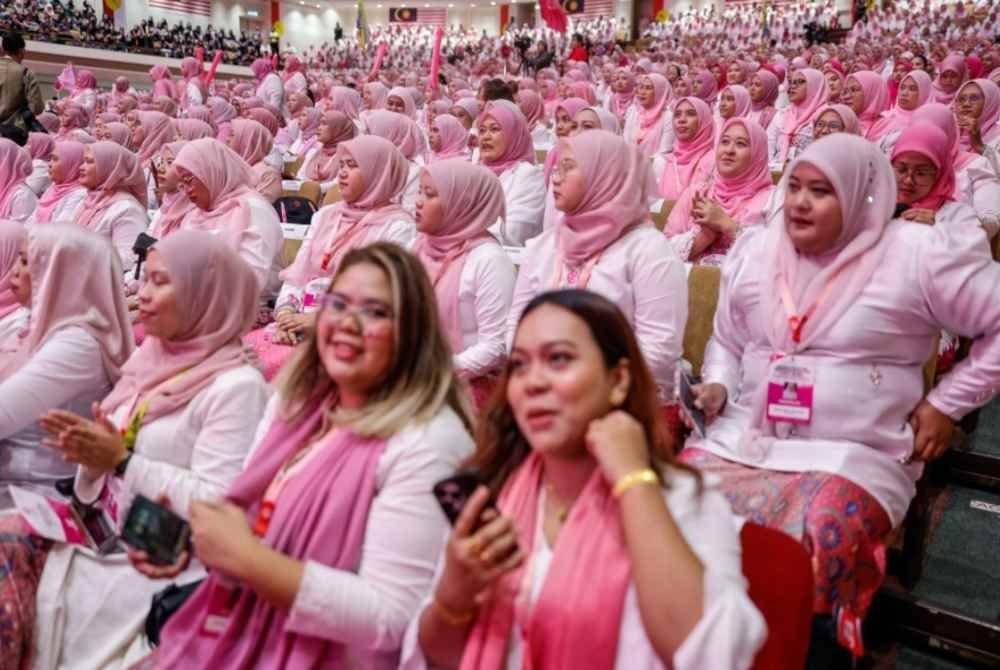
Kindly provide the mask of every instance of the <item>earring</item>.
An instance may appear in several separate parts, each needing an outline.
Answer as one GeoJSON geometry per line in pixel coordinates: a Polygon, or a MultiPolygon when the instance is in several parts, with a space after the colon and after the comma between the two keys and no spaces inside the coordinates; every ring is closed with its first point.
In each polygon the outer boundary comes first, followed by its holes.
{"type": "Polygon", "coordinates": [[[625,400],[625,392],[619,389],[617,389],[612,392],[610,400],[612,406],[616,408],[621,406],[625,400]]]}

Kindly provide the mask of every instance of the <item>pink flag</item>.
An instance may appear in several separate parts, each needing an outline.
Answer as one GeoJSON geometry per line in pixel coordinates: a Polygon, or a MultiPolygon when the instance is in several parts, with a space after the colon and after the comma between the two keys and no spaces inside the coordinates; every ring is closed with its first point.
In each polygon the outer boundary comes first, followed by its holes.
{"type": "Polygon", "coordinates": [[[552,29],[561,33],[565,33],[568,28],[568,17],[559,0],[538,0],[538,3],[541,16],[547,25],[552,29]]]}
{"type": "Polygon", "coordinates": [[[206,86],[210,86],[214,80],[218,66],[220,65],[223,59],[223,52],[219,49],[215,54],[212,63],[207,72],[202,73],[202,79],[206,86]]]}
{"type": "Polygon", "coordinates": [[[73,91],[76,86],[76,75],[74,67],[72,63],[68,62],[58,77],[54,85],[57,90],[73,91]]]}
{"type": "Polygon", "coordinates": [[[438,80],[441,64],[441,46],[443,35],[443,27],[436,27],[435,33],[429,83],[429,88],[436,91],[440,85],[438,80]]]}
{"type": "Polygon", "coordinates": [[[384,42],[379,44],[374,63],[368,77],[368,81],[374,81],[377,77],[378,73],[380,70],[385,56],[388,50],[388,45],[384,42]]]}

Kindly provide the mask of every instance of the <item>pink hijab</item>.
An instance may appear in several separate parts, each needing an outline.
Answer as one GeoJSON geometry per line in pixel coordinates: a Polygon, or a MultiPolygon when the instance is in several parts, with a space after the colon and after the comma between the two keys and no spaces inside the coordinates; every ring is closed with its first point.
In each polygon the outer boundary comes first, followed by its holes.
{"type": "Polygon", "coordinates": [[[56,145],[55,139],[49,133],[42,133],[30,132],[25,148],[32,160],[48,160],[56,145]]]}
{"type": "Polygon", "coordinates": [[[99,345],[103,370],[112,384],[121,377],[121,367],[135,349],[122,282],[123,271],[118,253],[106,237],[75,225],[57,224],[33,226],[27,231],[27,253],[29,269],[32,277],[31,316],[27,333],[21,337],[17,351],[0,372],[0,378],[7,378],[30,359],[54,333],[69,327],[83,328],[99,345]]]}
{"type": "Polygon", "coordinates": [[[251,63],[250,68],[255,77],[258,81],[263,80],[269,73],[273,72],[273,65],[270,59],[258,58],[251,63]]]}
{"type": "Polygon", "coordinates": [[[344,254],[352,248],[362,246],[377,239],[378,228],[389,220],[410,219],[409,215],[394,202],[405,188],[409,172],[409,163],[392,142],[374,135],[361,135],[338,146],[338,155],[353,157],[363,175],[364,189],[359,198],[352,202],[343,201],[322,208],[313,218],[314,235],[309,244],[301,249],[292,265],[281,273],[282,279],[300,287],[319,276],[329,276],[336,268],[344,254]]]}
{"type": "Polygon", "coordinates": [[[505,196],[499,180],[490,170],[462,159],[451,159],[436,162],[422,169],[431,177],[443,205],[442,226],[431,234],[419,234],[412,250],[423,262],[434,287],[443,326],[453,353],[457,354],[463,352],[462,325],[460,313],[459,289],[462,270],[469,253],[483,243],[498,243],[487,229],[506,215],[505,196]]]}
{"type": "Polygon", "coordinates": [[[19,188],[33,172],[32,161],[28,153],[12,141],[7,139],[0,139],[0,218],[10,217],[14,197],[19,188]]]}
{"type": "Polygon", "coordinates": [[[104,127],[108,134],[110,140],[124,147],[131,148],[131,130],[125,123],[113,122],[104,124],[104,127]]]}
{"type": "Polygon", "coordinates": [[[455,117],[449,114],[438,114],[431,126],[436,127],[441,138],[441,150],[432,153],[431,162],[435,162],[458,157],[467,157],[468,132],[462,123],[455,117]]]}
{"type": "Polygon", "coordinates": [[[386,97],[386,102],[391,97],[397,97],[403,102],[404,108],[404,115],[412,120],[416,120],[416,104],[410,90],[403,87],[396,87],[391,89],[386,97]]]}
{"type": "Polygon", "coordinates": [[[420,130],[416,123],[404,115],[382,109],[368,113],[366,119],[366,125],[368,134],[383,138],[393,143],[407,160],[413,161],[420,157],[423,150],[423,138],[420,130]]]}
{"type": "Polygon", "coordinates": [[[692,95],[703,100],[711,106],[715,104],[717,100],[719,83],[713,74],[705,69],[696,73],[692,78],[693,89],[692,90],[692,95]]]}
{"type": "MultiPolygon", "coordinates": [[[[164,239],[169,235],[179,229],[186,218],[196,207],[190,200],[184,191],[179,187],[174,193],[163,192],[160,205],[156,227],[157,237],[164,239]]],[[[166,144],[161,151],[161,156],[165,157],[169,155],[171,162],[175,159],[188,141],[177,141],[166,144]]]]}
{"type": "Polygon", "coordinates": [[[254,108],[249,110],[247,118],[256,121],[266,128],[273,138],[277,133],[279,129],[279,122],[276,116],[268,110],[261,108],[254,108]]]}
{"type": "Polygon", "coordinates": [[[501,128],[506,142],[504,153],[495,161],[488,163],[480,162],[495,173],[498,177],[521,162],[535,163],[535,156],[533,143],[526,119],[516,104],[506,100],[497,100],[488,102],[479,119],[491,118],[497,122],[501,128]]]}
{"type": "Polygon", "coordinates": [[[118,201],[131,197],[137,200],[144,209],[147,205],[147,186],[141,163],[136,154],[113,142],[107,141],[100,141],[88,146],[87,150],[91,151],[95,162],[98,185],[88,191],[87,197],[77,211],[76,223],[85,228],[93,228],[98,224],[106,211],[118,201]]]}
{"type": "Polygon", "coordinates": [[[181,149],[174,162],[175,166],[192,174],[210,193],[209,209],[194,208],[184,221],[184,228],[212,231],[217,230],[225,231],[226,242],[233,248],[237,248],[241,239],[252,224],[252,212],[248,201],[261,198],[254,189],[255,179],[248,164],[232,149],[215,139],[201,139],[190,142],[181,149]]]}
{"type": "Polygon", "coordinates": [[[14,293],[11,282],[16,263],[18,262],[22,243],[26,235],[25,228],[19,223],[0,218],[0,319],[7,316],[22,306],[14,293]]]}
{"type": "Polygon", "coordinates": [[[720,138],[733,125],[742,125],[749,137],[751,159],[750,164],[743,173],[726,177],[717,171],[708,195],[717,201],[731,217],[745,203],[763,190],[773,188],[773,183],[768,165],[768,140],[766,131],[757,124],[742,118],[730,118],[723,125],[719,134],[720,138]]]}
{"type": "Polygon", "coordinates": [[[793,137],[802,129],[812,124],[822,107],[826,104],[829,93],[828,84],[824,75],[818,70],[810,68],[805,68],[800,70],[806,79],[806,99],[800,104],[793,104],[785,111],[783,128],[779,141],[779,153],[782,161],[787,160],[793,137]]]}
{"type": "Polygon", "coordinates": [[[892,160],[907,152],[916,153],[929,159],[938,170],[938,178],[928,195],[910,205],[914,208],[928,209],[936,212],[946,203],[954,200],[956,188],[956,178],[950,145],[946,134],[939,128],[929,122],[918,122],[904,129],[893,149],[892,160]]]}
{"type": "MultiPolygon", "coordinates": [[[[964,85],[974,84],[979,88],[984,97],[984,105],[980,116],[978,120],[981,139],[984,143],[989,144],[995,139],[1000,137],[1000,124],[997,119],[1000,115],[1000,86],[987,79],[974,79],[964,85]]],[[[961,132],[961,146],[963,150],[969,151],[971,146],[967,132],[961,132]]]]}
{"type": "Polygon", "coordinates": [[[649,109],[638,105],[640,125],[636,141],[639,147],[647,157],[652,157],[658,149],[666,119],[664,111],[672,95],[672,88],[668,80],[657,72],[640,77],[649,80],[654,90],[654,103],[649,109]]]}
{"type": "Polygon", "coordinates": [[[856,135],[861,135],[860,125],[857,117],[851,107],[839,103],[827,105],[820,109],[816,117],[817,121],[821,117],[828,111],[833,111],[840,118],[841,122],[844,126],[843,132],[856,135]]]}
{"type": "Polygon", "coordinates": [[[201,120],[188,118],[173,120],[177,138],[189,141],[209,137],[215,137],[216,133],[209,124],[201,120]]]}
{"type": "Polygon", "coordinates": [[[362,98],[355,90],[345,86],[336,86],[331,89],[329,96],[330,106],[333,110],[339,111],[345,114],[353,121],[357,121],[364,106],[362,98]]]}
{"type": "Polygon", "coordinates": [[[85,148],[84,144],[72,141],[57,142],[54,152],[58,156],[62,172],[62,181],[52,183],[39,199],[34,215],[34,223],[50,223],[52,213],[61,201],[73,191],[82,188],[78,181],[82,165],[85,148]]]}
{"type": "Polygon", "coordinates": [[[254,166],[265,158],[271,151],[273,144],[273,138],[264,126],[251,119],[235,119],[232,123],[232,134],[231,141],[236,144],[233,150],[250,166],[254,166]]]}
{"type": "Polygon", "coordinates": [[[214,122],[211,110],[206,105],[193,105],[186,110],[187,118],[200,120],[208,124],[218,133],[218,129],[214,122]]]}
{"type": "Polygon", "coordinates": [[[165,65],[159,64],[153,66],[148,73],[154,82],[153,97],[165,96],[175,100],[179,98],[176,85],[172,78],[170,71],[165,65]]]}
{"type": "Polygon", "coordinates": [[[871,133],[874,126],[888,106],[889,95],[885,80],[879,75],[874,72],[865,70],[856,72],[848,76],[847,80],[854,79],[861,86],[864,100],[864,108],[858,117],[862,135],[869,139],[875,139],[871,133]]]}
{"type": "Polygon", "coordinates": [[[465,98],[461,98],[456,101],[454,105],[464,110],[472,120],[474,125],[480,113],[480,104],[474,97],[467,97],[465,98]]]}
{"type": "Polygon", "coordinates": [[[727,90],[732,93],[735,103],[735,110],[731,118],[735,118],[746,117],[751,110],[751,101],[749,92],[743,85],[728,85],[723,91],[724,94],[727,90]]]}
{"type": "Polygon", "coordinates": [[[636,77],[626,68],[618,68],[616,75],[624,75],[628,84],[627,90],[622,93],[616,91],[613,95],[611,105],[612,111],[616,116],[620,123],[624,124],[626,114],[628,110],[633,104],[635,97],[636,77]]]}
{"type": "Polygon", "coordinates": [[[240,338],[249,331],[257,316],[259,288],[253,270],[222,241],[205,232],[181,230],[158,242],[153,249],[163,260],[176,293],[178,316],[182,326],[180,332],[169,340],[147,336],[140,347],[123,366],[121,378],[100,406],[108,413],[125,404],[148,400],[149,406],[142,419],[143,425],[182,409],[223,373],[247,364],[240,338]]]}
{"type": "Polygon", "coordinates": [[[952,103],[957,93],[968,78],[967,65],[964,57],[960,54],[952,54],[943,59],[940,65],[938,77],[933,81],[934,101],[939,103],[948,104],[952,103]],[[945,72],[953,72],[959,75],[960,80],[958,86],[954,91],[949,92],[944,90],[940,82],[940,76],[945,72]]]}
{"type": "Polygon", "coordinates": [[[661,194],[673,194],[675,187],[679,187],[678,195],[691,184],[704,157],[714,150],[714,124],[711,109],[705,101],[692,95],[678,100],[674,107],[674,114],[683,102],[689,104],[696,110],[700,126],[692,139],[686,140],[676,137],[672,152],[666,156],[667,166],[661,178],[660,190],[661,194]],[[669,183],[674,177],[677,181],[676,185],[669,183]]]}
{"type": "Polygon", "coordinates": [[[878,139],[893,132],[900,131],[911,123],[914,112],[929,101],[932,91],[932,81],[930,76],[922,70],[912,70],[901,80],[900,85],[908,78],[918,87],[918,98],[916,107],[912,110],[906,110],[901,108],[898,102],[898,92],[896,102],[892,108],[882,116],[882,118],[873,124],[869,132],[869,138],[878,139]]]}
{"type": "Polygon", "coordinates": [[[318,143],[317,134],[318,128],[323,116],[322,112],[318,109],[314,107],[309,107],[304,110],[305,114],[305,122],[299,121],[299,126],[300,134],[298,139],[301,141],[302,145],[298,155],[304,156],[318,143]]]}
{"type": "Polygon", "coordinates": [[[322,123],[330,128],[333,137],[328,144],[320,144],[309,163],[306,174],[309,180],[325,182],[335,179],[340,163],[337,153],[337,147],[341,143],[354,138],[357,133],[357,127],[347,115],[338,111],[328,111],[322,115],[322,123]]]}
{"type": "Polygon", "coordinates": [[[569,84],[568,87],[571,97],[575,97],[583,99],[588,102],[588,105],[592,105],[598,102],[596,94],[593,88],[588,82],[582,81],[576,81],[569,84]]]}
{"type": "Polygon", "coordinates": [[[619,136],[603,130],[592,130],[560,140],[561,152],[569,149],[575,157],[588,185],[587,193],[575,211],[564,213],[563,222],[557,233],[556,247],[563,263],[571,267],[579,266],[600,253],[628,231],[648,220],[653,181],[648,160],[638,147],[628,144],[619,136]]]}
{"type": "Polygon", "coordinates": [[[164,144],[176,140],[177,136],[172,119],[163,113],[155,111],[137,112],[132,112],[138,119],[145,132],[145,136],[142,143],[137,152],[140,162],[146,167],[150,162],[164,144]]]}
{"type": "Polygon", "coordinates": [[[371,111],[384,109],[389,93],[389,88],[380,82],[376,81],[364,84],[364,91],[368,93],[371,103],[371,111]]]}
{"type": "Polygon", "coordinates": [[[960,132],[957,121],[951,108],[941,103],[930,102],[915,111],[912,117],[912,124],[923,122],[929,122],[944,132],[949,141],[950,153],[956,172],[960,171],[971,162],[980,156],[962,149],[960,145],[960,132]]]}
{"type": "Polygon", "coordinates": [[[517,104],[526,118],[528,124],[529,130],[533,130],[540,124],[545,125],[545,113],[544,104],[540,96],[537,92],[525,89],[520,91],[517,95],[517,104]]]}

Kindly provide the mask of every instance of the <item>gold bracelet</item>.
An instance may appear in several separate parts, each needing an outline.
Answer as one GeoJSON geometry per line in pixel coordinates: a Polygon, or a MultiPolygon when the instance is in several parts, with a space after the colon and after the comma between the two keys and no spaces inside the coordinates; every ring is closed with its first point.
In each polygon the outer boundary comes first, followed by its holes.
{"type": "Polygon", "coordinates": [[[643,468],[628,473],[621,477],[615,484],[613,488],[613,494],[615,498],[619,498],[630,489],[639,485],[654,485],[659,486],[660,480],[656,472],[650,468],[643,468]]]}
{"type": "Polygon", "coordinates": [[[445,622],[454,627],[466,625],[473,620],[477,613],[477,607],[461,612],[456,612],[443,604],[435,594],[433,601],[433,605],[438,614],[443,618],[445,622]]]}

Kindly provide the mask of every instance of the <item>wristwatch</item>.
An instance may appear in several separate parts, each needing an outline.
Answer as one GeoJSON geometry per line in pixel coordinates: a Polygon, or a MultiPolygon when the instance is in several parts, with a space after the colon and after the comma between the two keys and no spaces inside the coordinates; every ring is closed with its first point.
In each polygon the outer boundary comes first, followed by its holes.
{"type": "Polygon", "coordinates": [[[120,478],[124,477],[128,466],[133,454],[132,450],[127,450],[126,454],[122,460],[115,466],[113,473],[115,477],[120,478]]]}

